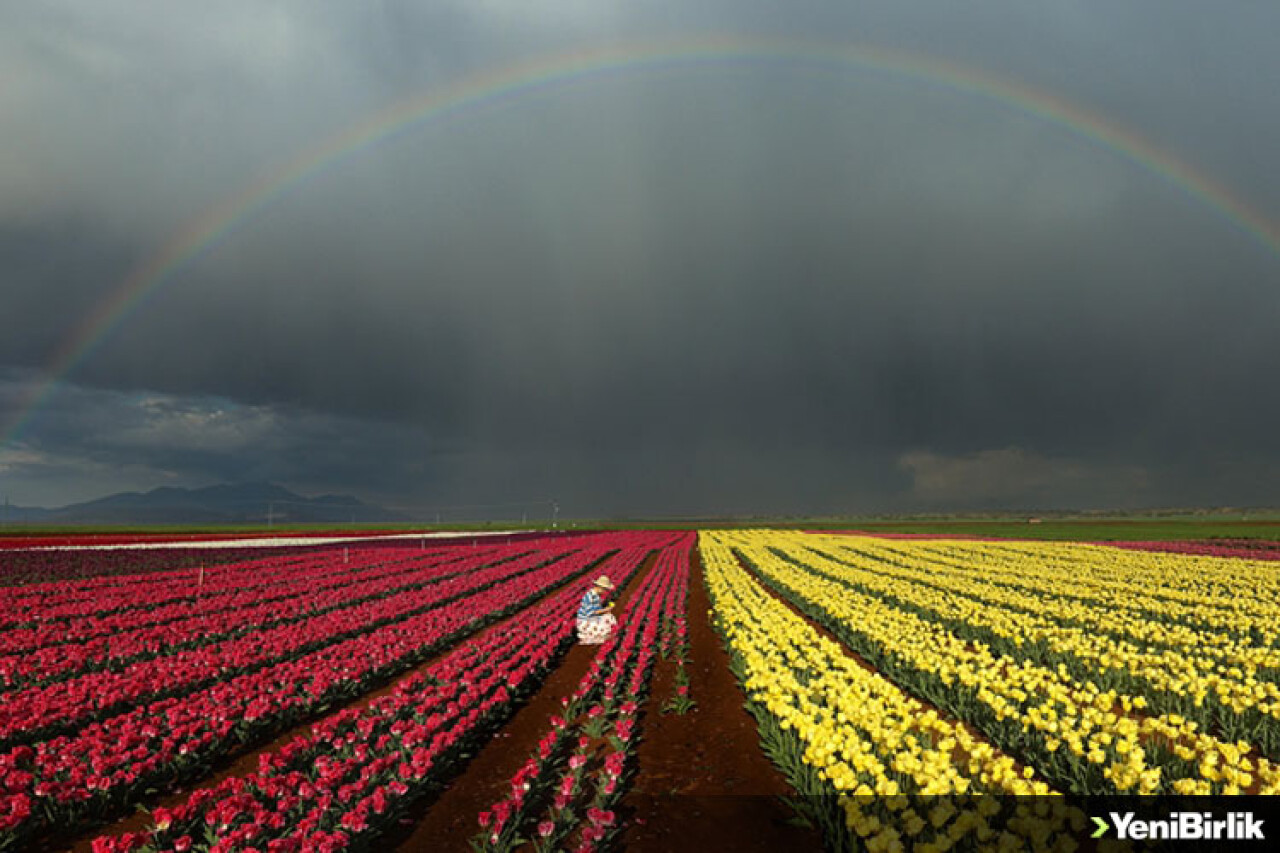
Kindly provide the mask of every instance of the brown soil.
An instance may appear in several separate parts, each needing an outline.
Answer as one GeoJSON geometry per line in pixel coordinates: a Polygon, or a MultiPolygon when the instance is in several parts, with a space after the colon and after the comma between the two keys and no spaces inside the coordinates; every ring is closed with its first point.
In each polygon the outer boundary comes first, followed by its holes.
{"type": "MultiPolygon", "coordinates": [[[[416,823],[403,825],[399,832],[379,840],[380,849],[402,851],[465,851],[469,849],[468,839],[480,831],[476,816],[507,795],[509,781],[521,766],[535,751],[539,742],[549,729],[549,718],[561,709],[561,700],[574,692],[601,647],[574,644],[538,690],[467,764],[465,768],[436,799],[415,807],[416,823]]],[[[657,560],[652,554],[613,599],[619,612],[657,560]]]]}
{"type": "Polygon", "coordinates": [[[686,667],[695,708],[684,715],[661,713],[661,708],[674,691],[675,661],[663,661],[655,672],[651,694],[642,714],[637,775],[619,810],[624,826],[621,848],[629,853],[672,853],[676,851],[820,851],[822,842],[816,830],[795,824],[792,808],[778,798],[794,795],[794,791],[761,751],[755,722],[742,705],[746,699],[729,667],[729,659],[709,621],[710,602],[705,585],[700,557],[694,549],[688,604],[689,660],[686,667]]]}

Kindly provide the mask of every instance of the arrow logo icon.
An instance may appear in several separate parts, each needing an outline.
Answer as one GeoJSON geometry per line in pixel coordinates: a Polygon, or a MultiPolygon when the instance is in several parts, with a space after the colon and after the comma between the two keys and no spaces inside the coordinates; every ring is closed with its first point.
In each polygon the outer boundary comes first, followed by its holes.
{"type": "Polygon", "coordinates": [[[1095,816],[1092,819],[1097,827],[1091,836],[1091,838],[1095,839],[1099,838],[1109,830],[1109,825],[1102,819],[1095,816]]]}

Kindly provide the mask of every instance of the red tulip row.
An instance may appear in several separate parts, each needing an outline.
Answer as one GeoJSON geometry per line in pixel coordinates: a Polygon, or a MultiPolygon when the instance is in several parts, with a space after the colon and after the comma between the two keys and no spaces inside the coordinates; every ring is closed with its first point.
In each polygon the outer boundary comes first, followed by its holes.
{"type": "MultiPolygon", "coordinates": [[[[98,621],[115,615],[128,620],[128,612],[136,610],[155,611],[167,604],[182,605],[191,601],[198,591],[201,599],[216,600],[259,597],[267,591],[319,570],[327,574],[340,571],[366,569],[427,556],[433,552],[406,549],[390,552],[384,548],[356,549],[355,562],[351,562],[352,548],[326,549],[302,556],[278,557],[227,564],[219,558],[221,564],[208,568],[192,568],[141,576],[119,576],[89,587],[77,582],[47,583],[39,594],[14,595],[11,591],[4,603],[4,616],[0,628],[31,627],[36,628],[64,622],[70,630],[92,629],[98,621]]],[[[0,599],[7,589],[0,586],[0,599]]]]}
{"type": "Polygon", "coordinates": [[[1234,539],[1211,542],[1181,541],[1104,541],[1097,544],[1134,550],[1143,550],[1176,553],[1191,555],[1260,560],[1280,560],[1280,542],[1265,540],[1234,539]]]}
{"type": "MultiPolygon", "coordinates": [[[[95,580],[109,585],[123,576],[128,576],[136,582],[152,575],[162,575],[186,567],[197,567],[207,562],[213,554],[209,549],[185,547],[180,542],[171,547],[142,549],[60,548],[53,550],[24,550],[11,546],[9,537],[0,536],[0,583],[4,590],[18,592],[51,584],[73,582],[88,583],[95,580]]],[[[230,546],[217,549],[217,559],[224,563],[259,560],[264,556],[263,548],[230,546]]],[[[290,545],[270,548],[273,559],[291,556],[303,556],[316,551],[316,546],[290,545]]]]}
{"type": "MultiPolygon", "coordinates": [[[[689,647],[686,608],[682,606],[663,621],[663,635],[662,656],[666,659],[674,658],[676,662],[673,690],[672,694],[662,706],[663,713],[675,713],[684,715],[696,707],[696,703],[690,695],[689,690],[690,679],[686,668],[689,652],[689,647]]],[[[686,571],[680,576],[675,594],[681,602],[687,601],[689,572],[686,571]]]]}
{"type": "MultiPolygon", "coordinates": [[[[0,551],[8,550],[73,546],[92,547],[141,544],[170,544],[180,547],[194,541],[199,542],[226,540],[234,544],[234,540],[244,539],[246,534],[238,532],[193,532],[167,533],[142,532],[138,533],[70,533],[59,535],[10,535],[0,536],[0,551]]],[[[325,538],[341,538],[362,539],[403,533],[396,529],[380,530],[363,528],[355,531],[326,530],[323,534],[325,538]]],[[[255,532],[252,538],[296,538],[300,535],[296,531],[282,530],[271,532],[255,532]]]]}
{"type": "MultiPolygon", "coordinates": [[[[86,578],[58,577],[45,582],[0,587],[0,600],[5,604],[5,620],[16,620],[27,613],[38,619],[62,618],[62,609],[70,616],[90,615],[116,607],[133,605],[132,597],[140,593],[149,601],[158,599],[149,591],[173,587],[175,596],[188,592],[190,582],[199,575],[199,567],[216,558],[228,578],[240,578],[242,587],[253,581],[270,583],[276,570],[329,559],[332,552],[312,549],[308,554],[264,552],[256,548],[251,558],[233,562],[220,550],[185,551],[184,556],[199,556],[196,563],[176,562],[173,555],[140,554],[132,551],[60,551],[42,555],[48,560],[64,566],[69,574],[77,564],[109,561],[118,567],[116,574],[86,578]]],[[[0,551],[0,564],[9,565],[15,558],[13,553],[0,551]]]]}
{"type": "MultiPolygon", "coordinates": [[[[153,812],[153,825],[141,833],[96,839],[94,851],[205,849],[213,851],[248,850],[338,850],[362,839],[366,843],[456,764],[462,749],[507,714],[512,699],[539,680],[560,651],[572,641],[573,614],[582,590],[576,586],[542,602],[485,637],[454,652],[422,674],[405,679],[392,693],[359,710],[347,710],[331,716],[261,761],[258,772],[192,793],[179,808],[153,812]]],[[[624,549],[608,562],[608,572],[625,583],[659,539],[652,534],[624,534],[610,540],[624,549]]]]}
{"type": "MultiPolygon", "coordinates": [[[[326,553],[283,573],[279,582],[245,583],[242,577],[240,586],[227,589],[223,575],[232,575],[233,566],[213,565],[205,572],[182,576],[180,592],[137,590],[134,596],[135,607],[116,608],[110,613],[98,613],[35,621],[28,627],[12,627],[0,634],[0,652],[8,654],[32,651],[49,646],[83,642],[122,631],[161,626],[192,616],[195,605],[200,605],[200,615],[208,615],[285,598],[311,590],[323,590],[356,580],[379,577],[404,569],[397,566],[398,561],[349,563],[336,561],[331,554],[326,553]]],[[[450,557],[435,556],[435,563],[424,561],[424,565],[439,564],[450,557]]]]}
{"type": "Polygon", "coordinates": [[[63,682],[8,693],[0,707],[0,744],[28,743],[121,711],[133,705],[189,692],[216,680],[255,670],[413,616],[565,556],[565,551],[547,549],[487,569],[472,565],[475,561],[464,561],[472,570],[421,587],[209,645],[131,664],[118,671],[91,672],[63,682]]]}
{"type": "Polygon", "coordinates": [[[0,652],[15,653],[56,645],[83,642],[100,636],[117,635],[123,631],[163,625],[192,616],[194,607],[203,616],[357,582],[361,583],[418,566],[444,565],[473,557],[491,556],[490,564],[528,552],[528,548],[474,552],[451,548],[451,553],[429,552],[392,553],[372,551],[351,561],[332,552],[322,552],[311,559],[277,571],[275,578],[262,582],[263,568],[246,573],[236,566],[219,565],[178,579],[171,589],[135,590],[130,607],[115,607],[109,612],[66,617],[62,619],[43,618],[27,627],[12,627],[0,634],[0,652]]]}
{"type": "MultiPolygon", "coordinates": [[[[662,639],[661,650],[664,658],[674,655],[682,660],[685,658],[688,646],[688,633],[685,607],[668,610],[662,624],[662,639]]],[[[674,594],[680,602],[686,601],[688,593],[689,571],[686,555],[686,566],[677,576],[674,594]]]]}
{"type": "Polygon", "coordinates": [[[16,654],[0,655],[0,692],[19,684],[49,684],[89,670],[118,669],[142,659],[238,637],[245,634],[421,587],[472,570],[476,560],[438,557],[392,568],[365,566],[355,571],[340,572],[317,584],[300,572],[293,580],[270,589],[270,598],[252,598],[263,590],[248,591],[244,596],[224,596],[207,611],[203,600],[165,608],[183,610],[186,617],[129,629],[129,622],[145,615],[134,612],[104,617],[99,624],[114,625],[116,629],[85,637],[67,636],[68,641],[16,654]],[[238,606],[229,606],[235,598],[243,598],[238,606]]]}
{"type": "Polygon", "coordinates": [[[688,533],[660,554],[657,564],[633,596],[619,620],[620,630],[602,646],[572,697],[566,700],[564,716],[554,716],[536,751],[510,781],[508,796],[477,817],[482,830],[471,842],[476,851],[511,851],[531,837],[538,851],[570,849],[578,853],[592,853],[617,829],[613,806],[622,795],[639,709],[646,699],[652,665],[660,649],[663,626],[684,612],[689,570],[689,553],[697,539],[688,533]]]}
{"type": "Polygon", "coordinates": [[[414,665],[480,627],[545,595],[548,589],[580,576],[607,554],[608,540],[596,545],[438,608],[258,671],[225,680],[183,697],[156,702],[94,724],[72,735],[12,750],[0,756],[0,770],[8,790],[0,794],[0,851],[52,826],[64,827],[127,808],[145,789],[203,775],[208,762],[243,745],[274,734],[336,701],[358,695],[378,680],[414,665]]]}

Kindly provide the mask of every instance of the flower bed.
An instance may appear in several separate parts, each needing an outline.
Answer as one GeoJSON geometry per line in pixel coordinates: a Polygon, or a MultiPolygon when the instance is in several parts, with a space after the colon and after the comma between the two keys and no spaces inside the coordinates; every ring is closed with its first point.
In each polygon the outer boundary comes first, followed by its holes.
{"type": "MultiPolygon", "coordinates": [[[[980,726],[995,742],[1013,744],[1062,790],[1082,794],[1231,794],[1280,791],[1280,703],[1275,684],[1260,667],[1275,651],[1240,640],[1217,640],[1188,626],[1218,624],[1229,606],[1238,631],[1256,627],[1258,639],[1266,639],[1273,596],[1234,601],[1222,589],[1230,585],[1263,590],[1278,583],[1265,564],[1150,554],[1126,555],[1092,546],[1056,544],[1045,549],[1060,556],[1093,558],[1101,552],[1119,560],[1091,567],[1082,559],[1062,565],[1074,572],[1056,599],[1028,599],[1039,604],[1018,614],[1009,603],[962,607],[970,584],[958,574],[981,578],[982,585],[1002,586],[1001,574],[975,558],[953,575],[943,563],[930,566],[929,578],[952,577],[945,597],[920,584],[902,592],[893,567],[828,564],[813,550],[788,560],[777,555],[793,553],[785,547],[770,552],[748,546],[742,549],[764,579],[836,633],[855,650],[923,695],[980,726]],[[1099,630],[1047,626],[1044,617],[1063,611],[1086,614],[1078,600],[1097,581],[1090,574],[1102,576],[1101,589],[1110,591],[1117,582],[1137,586],[1144,575],[1151,592],[1127,591],[1112,606],[1095,608],[1099,630]],[[1127,643],[1109,634],[1107,616],[1124,632],[1124,601],[1178,616],[1158,643],[1127,643]],[[1181,654],[1169,649],[1184,636],[1196,637],[1181,654]],[[900,587],[897,595],[872,594],[894,583],[900,587]]],[[[1021,542],[1016,549],[1024,583],[1043,583],[1040,546],[1021,542]]],[[[1004,550],[1004,546],[981,545],[974,548],[1004,550]]],[[[785,536],[772,539],[786,547],[785,536]]]]}
{"type": "Polygon", "coordinates": [[[899,849],[906,843],[921,849],[948,849],[955,844],[1000,844],[1002,849],[1047,848],[1049,839],[1070,839],[1083,826],[1084,816],[1059,805],[1039,815],[1027,814],[1018,802],[1054,793],[1032,768],[1018,765],[1014,757],[980,740],[961,722],[927,708],[878,673],[862,667],[834,643],[761,588],[738,563],[726,536],[705,536],[702,549],[708,588],[715,608],[714,626],[723,636],[761,732],[762,744],[802,796],[797,802],[822,829],[829,850],[852,850],[855,836],[869,850],[899,849]]]}
{"type": "MultiPolygon", "coordinates": [[[[91,630],[101,621],[114,617],[128,619],[130,611],[150,611],[144,618],[161,622],[165,605],[183,606],[198,596],[207,603],[252,600],[303,577],[321,577],[408,561],[446,557],[444,552],[415,549],[346,548],[314,550],[304,555],[260,559],[239,563],[227,563],[219,552],[204,551],[201,565],[146,575],[124,575],[88,581],[62,581],[20,588],[0,588],[0,602],[4,607],[0,629],[28,626],[35,627],[64,623],[68,631],[91,630]]],[[[451,548],[454,560],[466,555],[469,549],[451,548]]],[[[501,552],[511,554],[529,550],[508,548],[501,552]]],[[[75,554],[64,559],[76,560],[75,554]]]]}
{"type": "Polygon", "coordinates": [[[1110,541],[1095,543],[1100,545],[1134,550],[1163,552],[1212,557],[1263,560],[1280,560],[1280,542],[1268,540],[1240,539],[1226,539],[1209,541],[1110,541]]]}
{"type": "MultiPolygon", "coordinates": [[[[1247,662],[1274,653],[1264,642],[1255,649],[1229,632],[1245,631],[1255,644],[1265,640],[1276,577],[1259,563],[1134,553],[1071,543],[874,543],[760,532],[712,533],[703,540],[719,627],[739,653],[736,664],[757,707],[762,732],[779,764],[790,763],[802,794],[831,789],[884,797],[937,782],[996,793],[991,781],[1041,780],[1069,797],[1162,794],[1203,795],[1280,791],[1280,764],[1275,763],[1269,681],[1247,674],[1247,662]],[[873,690],[855,668],[809,655],[838,645],[811,639],[803,621],[762,591],[762,584],[824,628],[876,672],[873,690]],[[1012,762],[975,776],[977,740],[936,729],[944,713],[1012,762]],[[891,691],[901,689],[934,705],[934,711],[904,713],[891,691]],[[1168,630],[1149,636],[1132,609],[1168,620],[1168,630]],[[754,640],[746,641],[771,607],[780,621],[754,640]],[[1237,601],[1228,592],[1233,586],[1260,593],[1237,601]],[[793,647],[781,659],[768,650],[785,642],[793,647]],[[1175,693],[1170,686],[1175,669],[1187,688],[1175,693]],[[1215,663],[1237,655],[1238,672],[1215,663]],[[841,705],[845,693],[859,698],[854,710],[841,705]],[[1084,633],[1076,625],[1093,618],[1096,630],[1084,633]],[[1186,643],[1186,661],[1177,664],[1177,644],[1186,643]],[[1231,678],[1248,687],[1249,695],[1227,683],[1231,678]]],[[[1008,798],[988,798],[972,808],[951,806],[950,819],[967,821],[964,836],[984,826],[1043,845],[1030,831],[1068,837],[1055,827],[1012,825],[1008,798]]],[[[863,799],[841,802],[847,827],[866,840],[911,835],[914,842],[926,840],[917,823],[898,814],[869,812],[863,799]]]]}
{"type": "Polygon", "coordinates": [[[106,719],[65,736],[9,750],[0,759],[8,790],[0,799],[0,849],[51,825],[64,826],[120,810],[149,787],[201,775],[209,761],[238,747],[272,735],[340,699],[355,697],[379,680],[413,666],[489,622],[515,610],[586,571],[609,552],[610,538],[599,536],[593,549],[578,551],[545,566],[468,593],[451,603],[326,646],[237,677],[217,679],[208,687],[177,698],[154,702],[106,719]]]}
{"type": "MultiPolygon", "coordinates": [[[[4,595],[46,585],[76,581],[84,583],[95,581],[108,585],[126,578],[136,581],[158,574],[162,575],[184,567],[196,567],[209,561],[214,554],[207,548],[183,547],[179,541],[173,546],[136,551],[102,550],[23,550],[15,546],[5,537],[0,537],[0,601],[4,595]]],[[[261,548],[237,547],[233,544],[216,550],[216,558],[223,564],[262,560],[264,555],[261,548]]],[[[271,559],[303,557],[317,552],[316,546],[290,545],[271,549],[271,559]]]]}
{"type": "Polygon", "coordinates": [[[136,704],[181,695],[214,681],[253,671],[414,616],[564,557],[566,552],[536,552],[528,557],[454,576],[403,592],[214,644],[128,665],[119,671],[90,672],[68,681],[8,693],[0,710],[0,744],[30,742],[120,712],[136,704]]]}
{"type": "MultiPolygon", "coordinates": [[[[96,693],[89,701],[104,702],[108,696],[102,688],[110,677],[123,694],[132,686],[142,691],[153,687],[166,698],[180,695],[211,681],[215,682],[288,660],[298,655],[387,626],[392,627],[400,620],[421,614],[518,577],[566,556],[552,552],[491,568],[438,584],[421,586],[410,594],[380,599],[355,608],[323,614],[324,618],[306,620],[170,658],[156,659],[118,673],[99,673],[97,678],[83,678],[41,690],[26,690],[7,695],[0,722],[31,727],[18,732],[38,731],[36,725],[55,716],[64,707],[67,715],[83,714],[71,723],[81,722],[86,716],[84,705],[72,701],[79,692],[96,693]],[[61,704],[36,705],[46,695],[61,699],[61,704]],[[147,678],[131,686],[125,676],[143,673],[147,678]],[[180,677],[188,672],[194,675],[189,682],[180,677]],[[22,712],[35,705],[36,710],[23,716],[22,712]]],[[[155,697],[143,695],[140,701],[149,701],[155,697]]]]}
{"type": "MultiPolygon", "coordinates": [[[[255,553],[257,559],[232,563],[227,555],[205,551],[200,554],[200,562],[190,564],[166,561],[149,569],[123,560],[120,555],[109,555],[112,561],[132,569],[126,574],[80,579],[59,579],[19,586],[0,587],[0,601],[4,606],[0,618],[0,629],[80,617],[91,617],[140,606],[153,607],[167,599],[153,591],[172,588],[168,601],[190,597],[190,586],[198,578],[201,566],[216,560],[228,581],[240,580],[239,587],[249,586],[254,578],[259,583],[273,583],[276,572],[307,562],[313,563],[328,559],[329,554],[293,555],[277,555],[265,560],[255,553]]],[[[83,555],[59,553],[50,557],[71,566],[85,559],[83,555]]],[[[9,554],[0,551],[0,559],[8,569],[14,557],[9,554]]]]}
{"type": "Polygon", "coordinates": [[[404,592],[508,560],[514,557],[487,560],[437,556],[431,559],[406,559],[393,566],[380,562],[361,565],[328,572],[318,571],[329,566],[304,567],[266,589],[260,587],[207,600],[202,597],[144,612],[132,611],[76,621],[85,633],[77,637],[74,628],[62,633],[57,622],[36,630],[8,632],[6,645],[60,635],[59,643],[0,656],[0,692],[19,684],[38,685],[64,681],[80,672],[108,669],[118,671],[129,663],[236,638],[246,634],[296,622],[404,592]]]}
{"type": "MultiPolygon", "coordinates": [[[[1266,601],[1234,603],[1226,594],[1210,595],[1211,582],[1196,558],[1144,555],[1105,564],[1106,586],[1089,583],[1090,568],[1067,563],[1051,574],[1052,557],[1061,557],[1062,545],[1040,553],[1031,545],[1018,563],[1008,568],[990,559],[997,546],[964,549],[963,557],[946,559],[947,550],[903,554],[892,564],[872,558],[872,554],[808,549],[795,563],[822,585],[831,580],[859,599],[865,596],[933,623],[962,638],[979,642],[1012,661],[1027,660],[1048,668],[1063,668],[1074,678],[1136,697],[1152,709],[1189,716],[1210,732],[1216,730],[1232,740],[1246,734],[1270,756],[1280,753],[1280,649],[1276,648],[1276,606],[1266,601]],[[1115,588],[1137,561],[1158,574],[1144,585],[1152,590],[1115,588]],[[1179,590],[1175,578],[1191,570],[1202,580],[1199,602],[1190,590],[1179,590]]],[[[1252,563],[1233,561],[1243,568],[1227,576],[1242,587],[1252,563]]],[[[1074,546],[1090,556],[1092,546],[1074,546]]]]}
{"type": "MultiPolygon", "coordinates": [[[[571,588],[551,597],[478,642],[467,645],[360,711],[344,711],[332,716],[261,761],[257,773],[193,793],[180,808],[155,814],[155,823],[141,834],[97,839],[94,850],[128,850],[144,845],[153,850],[184,850],[197,838],[211,850],[244,849],[251,845],[274,850],[334,850],[368,840],[390,825],[409,803],[428,791],[438,779],[454,770],[464,748],[489,731],[509,713],[510,703],[540,679],[553,659],[572,641],[573,619],[579,592],[571,588]]],[[[625,582],[653,546],[662,543],[651,536],[630,534],[611,540],[625,548],[608,562],[609,571],[625,582]]]]}

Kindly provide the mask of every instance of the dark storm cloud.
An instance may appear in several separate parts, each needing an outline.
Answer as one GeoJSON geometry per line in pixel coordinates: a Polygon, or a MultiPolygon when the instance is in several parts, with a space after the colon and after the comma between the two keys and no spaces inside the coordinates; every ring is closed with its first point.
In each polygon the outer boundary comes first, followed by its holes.
{"type": "MultiPolygon", "coordinates": [[[[171,395],[148,391],[99,390],[70,385],[53,396],[21,438],[0,452],[0,474],[7,494],[31,504],[55,505],[71,500],[87,499],[121,488],[146,489],[160,484],[201,485],[229,481],[281,480],[320,493],[339,483],[366,493],[396,494],[405,478],[435,476],[421,451],[427,439],[420,431],[401,425],[348,419],[282,404],[250,405],[215,396],[171,395]]],[[[11,406],[26,398],[35,377],[23,370],[0,373],[0,407],[11,406]]]]}
{"type": "Polygon", "coordinates": [[[130,247],[110,238],[92,223],[63,220],[39,223],[0,223],[0,257],[3,261],[3,286],[0,290],[0,317],[7,318],[0,339],[0,364],[33,367],[46,363],[53,355],[53,349],[66,334],[68,317],[79,317],[91,311],[100,302],[104,282],[115,282],[127,274],[135,259],[130,247]]]}
{"type": "MultiPolygon", "coordinates": [[[[730,66],[600,79],[425,127],[334,164],[262,210],[175,275],[112,330],[8,450],[6,477],[48,495],[154,482],[265,478],[418,506],[558,496],[568,513],[823,512],[893,509],[1275,502],[1272,429],[1280,404],[1263,390],[1279,364],[1280,258],[1211,208],[1114,151],[1006,105],[895,77],[818,69],[730,66]]],[[[206,207],[280,167],[308,145],[403,97],[541,53],[681,31],[834,36],[926,53],[1039,86],[1136,130],[1266,211],[1280,210],[1280,188],[1258,153],[1280,142],[1268,88],[1280,68],[1260,37],[1274,11],[1218,15],[1206,31],[1192,8],[998,4],[825,4],[701,6],[698,10],[585,3],[493,3],[221,5],[148,16],[136,8],[53,3],[0,13],[0,65],[17,83],[0,96],[24,121],[0,168],[4,316],[22,318],[0,344],[0,366],[39,368],[97,303],[206,207]]],[[[0,417],[10,422],[23,396],[0,397],[0,417]]]]}

